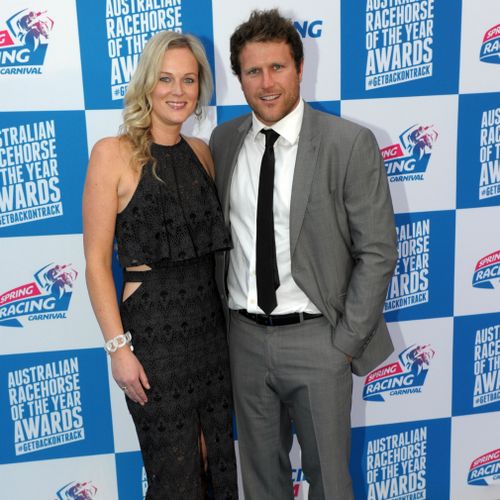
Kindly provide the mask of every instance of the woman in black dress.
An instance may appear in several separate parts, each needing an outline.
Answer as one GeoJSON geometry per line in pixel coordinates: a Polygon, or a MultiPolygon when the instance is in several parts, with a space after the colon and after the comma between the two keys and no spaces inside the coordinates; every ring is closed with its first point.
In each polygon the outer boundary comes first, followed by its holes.
{"type": "Polygon", "coordinates": [[[154,36],[146,45],[125,97],[124,121],[121,136],[101,139],[94,147],[90,159],[84,195],[84,237],[87,284],[92,304],[110,353],[113,377],[127,396],[127,403],[136,427],[149,483],[147,500],[195,500],[203,498],[202,472],[208,467],[215,500],[237,499],[236,470],[231,428],[231,392],[224,320],[214,278],[214,252],[229,248],[230,240],[212,179],[214,170],[209,150],[203,141],[180,135],[181,126],[192,113],[200,114],[202,105],[208,104],[212,89],[210,69],[201,43],[194,36],[163,32],[154,36]],[[111,269],[113,242],[115,238],[120,262],[125,271],[121,304],[117,304],[111,269]]]}

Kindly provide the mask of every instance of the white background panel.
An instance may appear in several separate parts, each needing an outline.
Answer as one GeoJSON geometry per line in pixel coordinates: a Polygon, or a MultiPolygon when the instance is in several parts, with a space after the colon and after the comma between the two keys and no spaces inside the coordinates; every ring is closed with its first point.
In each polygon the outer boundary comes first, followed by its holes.
{"type": "Polygon", "coordinates": [[[309,485],[305,479],[303,473],[301,463],[301,452],[296,435],[294,435],[292,448],[290,453],[290,457],[292,469],[293,472],[292,477],[294,488],[294,493],[296,493],[295,500],[307,500],[308,496],[309,489],[309,485]]]}
{"type": "Polygon", "coordinates": [[[488,414],[456,417],[452,418],[452,437],[450,475],[450,500],[500,500],[500,481],[497,485],[481,486],[467,484],[467,476],[472,462],[477,458],[500,447],[500,437],[499,416],[498,412],[488,414]]]}
{"type": "Polygon", "coordinates": [[[74,0],[69,0],[62,2],[58,0],[45,0],[41,2],[30,2],[24,3],[17,0],[2,0],[0,7],[0,30],[6,29],[5,21],[22,9],[30,8],[36,12],[41,11],[47,11],[46,15],[54,21],[53,27],[49,35],[48,46],[41,75],[0,75],[0,110],[5,111],[30,110],[52,110],[83,109],[83,90],[76,9],[76,4],[74,0]]]}
{"type": "Polygon", "coordinates": [[[458,99],[456,95],[440,96],[342,101],[342,116],[364,125],[373,131],[381,149],[399,143],[399,136],[412,125],[431,126],[439,134],[432,147],[430,159],[423,180],[389,182],[395,212],[400,213],[454,209],[456,204],[456,139],[458,104],[458,99]]]}
{"type": "Polygon", "coordinates": [[[500,287],[497,281],[495,289],[473,288],[472,282],[475,266],[480,259],[500,249],[500,233],[499,229],[500,213],[500,207],[487,207],[489,208],[457,210],[456,217],[455,281],[455,299],[454,312],[455,316],[494,312],[498,312],[500,308],[500,287]]]}
{"type": "Polygon", "coordinates": [[[66,319],[53,319],[30,321],[25,317],[19,318],[24,327],[10,327],[0,325],[1,353],[8,354],[26,352],[37,352],[102,346],[102,338],[89,301],[85,281],[85,263],[83,253],[82,235],[55,236],[12,238],[3,238],[0,249],[0,260],[8,265],[1,266],[0,275],[0,294],[34,281],[33,275],[40,269],[50,263],[71,265],[79,273],[73,284],[72,293],[66,319]]]}
{"type": "MultiPolygon", "coordinates": [[[[309,0],[306,4],[300,0],[290,0],[279,8],[282,14],[301,24],[307,21],[309,26],[314,21],[322,21],[322,32],[320,37],[311,37],[307,36],[303,39],[305,64],[303,80],[301,88],[302,96],[307,100],[315,101],[322,100],[338,100],[340,95],[340,4],[339,0],[328,2],[320,0],[309,0]]],[[[213,4],[216,84],[217,88],[217,105],[229,105],[246,104],[237,78],[232,73],[230,63],[229,40],[231,35],[237,26],[248,19],[250,12],[254,9],[268,9],[275,6],[264,0],[256,0],[250,3],[244,3],[231,0],[216,0],[213,4]]]]}
{"type": "Polygon", "coordinates": [[[111,136],[115,136],[119,133],[119,128],[122,122],[122,110],[86,110],[85,114],[86,120],[87,132],[88,150],[90,154],[95,143],[100,139],[111,136]]]}
{"type": "Polygon", "coordinates": [[[237,476],[239,495],[240,499],[244,500],[244,496],[242,484],[241,467],[240,463],[239,452],[238,442],[239,441],[235,440],[235,451],[237,467],[237,476]]]}
{"type": "Polygon", "coordinates": [[[500,64],[482,62],[479,57],[482,43],[485,33],[491,28],[500,23],[500,3],[496,0],[462,0],[461,58],[460,69],[460,93],[498,92],[500,79],[500,64]]]}
{"type": "Polygon", "coordinates": [[[12,500],[30,500],[34,499],[53,500],[76,498],[88,498],[94,500],[118,500],[116,480],[116,472],[114,455],[99,455],[84,457],[31,462],[13,465],[6,465],[0,466],[1,489],[1,498],[12,500]],[[92,492],[94,496],[71,496],[64,492],[64,487],[71,483],[88,483],[87,488],[92,492]]]}
{"type": "Polygon", "coordinates": [[[447,417],[451,414],[451,383],[453,322],[452,317],[426,320],[410,321],[388,324],[395,350],[392,355],[378,367],[380,368],[398,361],[400,353],[408,347],[415,344],[421,346],[428,345],[435,353],[429,364],[428,372],[420,393],[399,395],[392,397],[384,395],[385,402],[371,401],[363,401],[362,396],[365,377],[354,377],[353,396],[353,403],[351,417],[353,427],[368,426],[391,423],[447,417]]]}
{"type": "Polygon", "coordinates": [[[182,134],[191,137],[197,137],[203,139],[208,144],[211,133],[216,124],[216,106],[208,106],[205,110],[205,114],[200,120],[192,116],[183,124],[182,130],[182,134]]]}

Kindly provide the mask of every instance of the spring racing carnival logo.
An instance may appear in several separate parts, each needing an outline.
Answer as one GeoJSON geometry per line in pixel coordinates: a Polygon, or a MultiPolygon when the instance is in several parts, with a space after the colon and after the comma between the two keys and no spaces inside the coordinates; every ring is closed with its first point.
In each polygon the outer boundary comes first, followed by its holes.
{"type": "Polygon", "coordinates": [[[62,265],[51,263],[42,268],[34,274],[35,280],[19,286],[0,295],[0,326],[23,327],[20,318],[25,318],[29,321],[60,319],[65,319],[72,295],[73,285],[79,273],[69,264],[62,265]]]}
{"type": "Polygon", "coordinates": [[[487,63],[500,64],[500,23],[485,32],[480,51],[480,61],[487,63]]]}
{"type": "Polygon", "coordinates": [[[182,32],[182,0],[159,0],[151,1],[129,0],[106,0],[106,20],[107,50],[110,63],[110,88],[112,100],[123,99],[131,77],[137,66],[139,57],[147,41],[157,32],[166,30],[182,32]]]}
{"type": "Polygon", "coordinates": [[[11,15],[5,22],[6,29],[0,29],[0,75],[11,74],[41,74],[47,50],[49,37],[55,22],[48,16],[47,11],[38,11],[25,8],[11,15]]]}
{"type": "Polygon", "coordinates": [[[481,165],[479,183],[479,200],[500,196],[500,108],[491,109],[483,111],[481,120],[480,137],[480,148],[479,153],[481,165]]]}
{"type": "Polygon", "coordinates": [[[303,38],[318,38],[322,36],[323,26],[323,20],[316,19],[318,20],[307,21],[309,20],[301,21],[294,21],[293,23],[295,28],[299,34],[303,38]]]}
{"type": "Polygon", "coordinates": [[[388,397],[392,397],[409,394],[421,393],[431,362],[435,355],[435,351],[428,345],[413,345],[399,353],[399,361],[382,367],[373,371],[366,377],[362,396],[365,401],[383,402],[388,397]]]}
{"type": "Polygon", "coordinates": [[[427,426],[417,428],[371,440],[367,442],[366,469],[366,481],[368,488],[366,500],[423,500],[427,498],[427,426]]]}
{"type": "Polygon", "coordinates": [[[485,406],[500,401],[500,323],[476,330],[474,346],[474,375],[473,408],[485,406]]]}
{"type": "Polygon", "coordinates": [[[398,252],[399,258],[389,285],[383,312],[389,312],[429,302],[429,268],[430,246],[430,219],[425,219],[396,226],[398,241],[398,252]]]}
{"type": "Polygon", "coordinates": [[[489,452],[477,458],[471,463],[467,479],[467,483],[470,485],[479,486],[500,485],[500,448],[489,452]]]}
{"type": "Polygon", "coordinates": [[[16,456],[23,455],[84,440],[85,432],[82,413],[79,360],[74,356],[42,364],[17,369],[7,373],[7,385],[11,420],[13,424],[14,439],[13,444],[16,456]]]}
{"type": "Polygon", "coordinates": [[[432,125],[431,126],[413,125],[403,132],[399,137],[399,142],[381,149],[381,154],[384,160],[387,175],[390,182],[411,181],[422,181],[430,159],[433,146],[439,135],[432,125]]]}
{"type": "Polygon", "coordinates": [[[472,286],[476,288],[492,289],[498,287],[500,284],[500,250],[498,250],[480,259],[477,263],[474,270],[472,281],[472,286]]]}
{"type": "Polygon", "coordinates": [[[98,491],[97,487],[93,485],[91,481],[85,482],[81,482],[73,481],[62,487],[57,493],[55,500],[91,500],[95,499],[98,491]]]}
{"type": "Polygon", "coordinates": [[[410,2],[399,0],[366,0],[365,46],[366,50],[365,91],[398,84],[433,76],[434,11],[434,0],[418,0],[410,2]]]}

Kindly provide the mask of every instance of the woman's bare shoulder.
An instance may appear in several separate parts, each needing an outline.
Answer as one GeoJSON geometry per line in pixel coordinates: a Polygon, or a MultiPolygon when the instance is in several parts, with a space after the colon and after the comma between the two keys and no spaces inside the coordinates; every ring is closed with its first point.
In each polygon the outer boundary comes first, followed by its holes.
{"type": "Polygon", "coordinates": [[[98,140],[94,145],[92,149],[91,156],[97,156],[102,159],[113,158],[117,159],[117,158],[130,156],[131,152],[131,146],[127,138],[119,136],[114,136],[110,137],[105,137],[98,140]]]}
{"type": "Polygon", "coordinates": [[[94,145],[90,157],[89,168],[101,170],[105,169],[110,173],[119,174],[129,165],[132,153],[132,149],[130,143],[126,138],[116,136],[114,137],[107,137],[99,139],[94,145]]]}

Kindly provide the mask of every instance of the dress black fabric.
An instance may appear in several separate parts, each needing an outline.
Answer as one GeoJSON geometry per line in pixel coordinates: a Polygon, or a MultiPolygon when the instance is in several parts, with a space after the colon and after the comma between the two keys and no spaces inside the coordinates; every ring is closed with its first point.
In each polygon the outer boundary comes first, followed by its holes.
{"type": "Polygon", "coordinates": [[[137,189],[128,205],[117,217],[116,234],[120,263],[124,267],[146,264],[153,268],[149,272],[124,272],[124,281],[141,282],[140,288],[122,303],[120,309],[124,329],[131,332],[136,355],[143,365],[151,386],[144,408],[128,399],[127,403],[136,427],[149,483],[147,500],[196,500],[202,498],[199,434],[201,428],[207,445],[209,466],[215,500],[237,500],[236,470],[232,432],[232,400],[224,319],[214,277],[214,252],[230,247],[230,237],[225,227],[214,184],[185,140],[181,139],[175,146],[152,145],[152,155],[157,161],[157,174],[161,181],[154,176],[150,165],[145,166],[137,189]]]}

